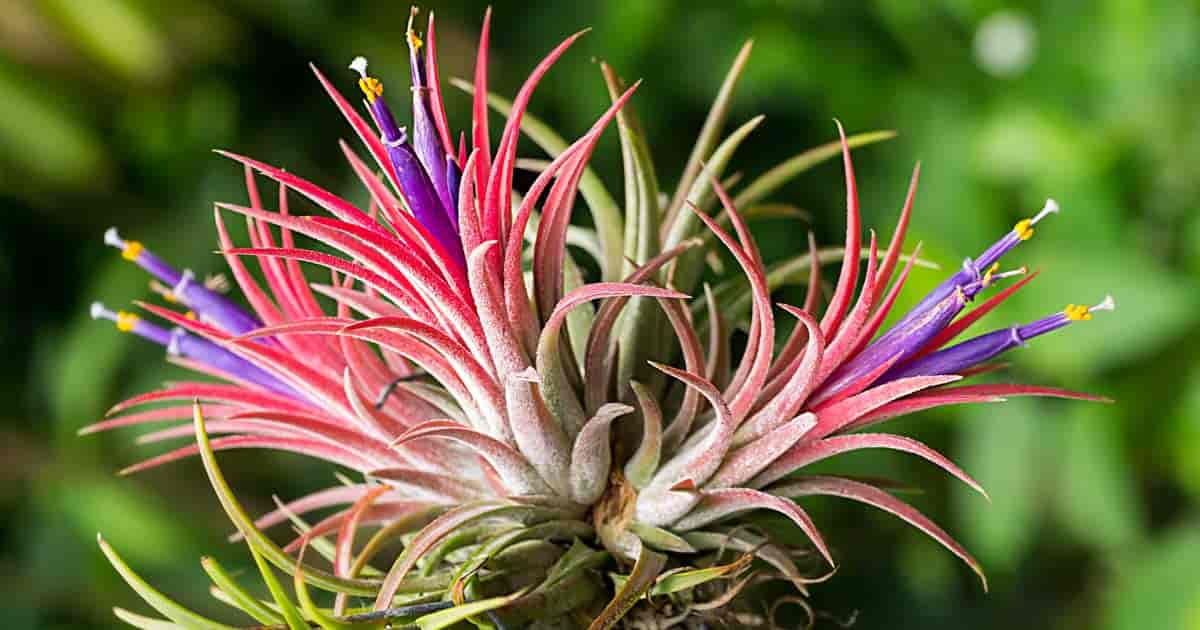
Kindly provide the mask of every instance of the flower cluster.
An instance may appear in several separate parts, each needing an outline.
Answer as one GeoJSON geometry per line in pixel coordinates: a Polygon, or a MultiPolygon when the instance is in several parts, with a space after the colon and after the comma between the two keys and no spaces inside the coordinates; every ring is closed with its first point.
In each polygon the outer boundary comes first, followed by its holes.
{"type": "MultiPolygon", "coordinates": [[[[722,169],[757,119],[716,143],[725,108],[717,104],[673,198],[661,203],[649,150],[627,105],[634,92],[604,67],[613,104],[582,137],[568,145],[525,113],[535,87],[580,33],[551,50],[510,103],[487,94],[487,20],[473,86],[474,117],[455,143],[442,103],[432,14],[423,38],[409,24],[412,105],[409,128],[401,127],[366,59],[353,59],[369,123],[315,66],[316,76],[366,148],[374,168],[346,144],[341,148],[370,201],[366,210],[278,167],[222,151],[245,168],[249,205],[218,203],[215,216],[220,248],[249,309],[110,229],[103,240],[149,273],[168,306],[140,304],[166,326],[94,303],[92,315],[164,347],[175,362],[221,380],[179,382],[123,402],[86,432],[164,421],[194,419],[142,436],[148,442],[195,436],[196,441],[126,469],[129,473],[201,453],[220,492],[212,451],[262,447],[308,454],[354,471],[362,478],[299,498],[252,523],[239,520],[232,497],[222,499],[251,548],[298,579],[341,593],[334,614],[345,615],[347,595],[372,596],[376,612],[439,598],[498,623],[585,612],[603,628],[617,623],[644,594],[669,596],[682,615],[701,612],[696,589],[742,570],[755,557],[803,590],[805,581],[788,548],[745,531],[746,514],[768,509],[789,517],[831,567],[835,557],[798,499],[821,494],[853,499],[888,511],[927,533],[983,575],[976,561],[940,527],[883,488],[856,478],[802,474],[813,463],[855,449],[891,449],[921,457],[982,492],[974,480],[938,452],[908,437],[862,430],[900,415],[949,404],[996,402],[1013,395],[1095,398],[1052,388],[1005,384],[954,385],[993,367],[988,361],[1030,340],[1114,307],[1110,297],[1092,307],[1070,305],[1044,318],[953,343],[966,329],[1034,278],[1022,268],[1002,272],[999,264],[1059,207],[1051,201],[964,265],[889,326],[884,326],[918,256],[902,254],[919,172],[915,173],[890,242],[882,252],[873,231],[864,248],[850,146],[867,140],[847,137],[819,153],[844,159],[847,227],[839,277],[823,310],[819,251],[808,241],[809,295],[801,307],[770,302],[775,284],[746,223],[772,185],[760,179],[733,198],[720,181],[722,169]],[[624,213],[586,166],[601,134],[616,120],[628,176],[624,213]],[[524,195],[513,192],[517,142],[523,130],[551,154],[524,195]],[[281,552],[257,530],[337,506],[281,552]],[[334,535],[331,575],[295,562],[285,553],[334,535]],[[741,273],[719,285],[704,284],[708,254],[724,249],[741,273]],[[499,569],[505,551],[536,548],[549,556],[539,571],[499,569]],[[386,569],[371,568],[384,542],[404,536],[405,549],[386,569]],[[224,222],[227,215],[244,216],[251,246],[236,246],[224,222]],[[332,216],[294,216],[287,205],[298,194],[332,216]],[[508,113],[498,146],[490,144],[488,106],[508,113]],[[594,229],[570,225],[579,192],[593,214],[594,229]],[[594,256],[601,277],[587,283],[574,259],[582,253],[594,256]],[[268,210],[257,185],[262,176],[278,184],[278,207],[268,210]],[[974,299],[1016,275],[1025,276],[969,311],[974,299]],[[726,548],[748,554],[740,566],[716,564],[726,548]],[[310,280],[300,263],[327,269],[329,282],[310,280]],[[623,569],[610,585],[596,570],[607,562],[623,569]],[[745,351],[735,354],[730,331],[746,330],[745,351]],[[357,552],[354,534],[370,527],[377,533],[357,552]],[[750,304],[747,317],[728,306],[740,299],[750,304]],[[336,255],[296,243],[299,234],[336,255]],[[577,538],[592,552],[569,546],[577,538]]],[[[745,62],[746,47],[726,82],[731,87],[745,62]]],[[[711,600],[726,603],[739,586],[711,600]]]]}

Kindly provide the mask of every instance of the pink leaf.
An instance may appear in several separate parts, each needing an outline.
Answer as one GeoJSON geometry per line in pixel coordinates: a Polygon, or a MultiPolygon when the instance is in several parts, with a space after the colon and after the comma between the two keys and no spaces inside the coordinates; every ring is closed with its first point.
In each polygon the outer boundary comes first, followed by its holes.
{"type": "Polygon", "coordinates": [[[707,488],[722,488],[741,485],[762,471],[789,449],[816,425],[816,416],[810,413],[805,413],[779,426],[765,435],[729,453],[721,466],[706,485],[707,488]]]}
{"type": "Polygon", "coordinates": [[[856,182],[849,147],[846,141],[844,130],[840,122],[835,120],[841,141],[846,183],[847,203],[847,224],[845,246],[841,272],[835,292],[821,322],[822,331],[827,337],[837,328],[848,307],[857,281],[860,250],[860,216],[856,182]]]}
{"type": "Polygon", "coordinates": [[[408,496],[415,495],[418,500],[457,504],[478,499],[485,493],[481,488],[458,477],[405,467],[392,467],[367,472],[372,477],[386,480],[389,485],[408,496]]]}
{"type": "MultiPolygon", "coordinates": [[[[325,460],[357,470],[366,470],[373,467],[354,452],[322,440],[301,438],[246,436],[239,435],[219,438],[212,440],[213,451],[240,449],[263,449],[287,451],[325,460]]],[[[199,445],[192,444],[122,469],[119,474],[128,475],[199,454],[199,445]]]]}
{"type": "Polygon", "coordinates": [[[888,449],[909,453],[925,459],[941,468],[987,498],[987,494],[980,484],[943,455],[920,442],[906,437],[889,434],[854,434],[836,436],[795,446],[757,476],[749,485],[760,488],[806,466],[839,454],[866,449],[888,449]]]}
{"type": "Polygon", "coordinates": [[[611,464],[611,455],[609,441],[611,423],[617,418],[633,411],[631,406],[615,403],[609,403],[602,406],[580,431],[572,450],[570,470],[570,495],[573,501],[582,505],[591,505],[600,499],[608,483],[611,464]]]}
{"type": "Polygon", "coordinates": [[[766,434],[788,418],[798,413],[808,396],[818,383],[816,371],[821,362],[825,347],[824,338],[815,319],[807,313],[789,305],[781,304],[781,308],[796,317],[799,321],[798,328],[807,329],[807,342],[803,354],[796,357],[797,361],[794,366],[790,367],[791,373],[781,373],[779,377],[783,386],[778,394],[772,398],[744,424],[740,427],[735,437],[735,444],[742,444],[766,434]]]}
{"type": "Polygon", "coordinates": [[[805,511],[793,502],[785,498],[756,490],[743,488],[726,488],[722,489],[704,491],[700,504],[689,514],[674,525],[672,529],[681,530],[695,529],[731,514],[754,509],[767,509],[778,512],[789,518],[807,535],[830,566],[836,566],[826,545],[815,525],[805,511]]]}
{"type": "Polygon", "coordinates": [[[819,495],[845,498],[868,504],[888,512],[907,522],[936,540],[965,562],[981,579],[985,592],[987,588],[987,582],[981,566],[966,550],[943,530],[910,505],[871,485],[861,482],[837,477],[817,476],[789,483],[785,485],[770,489],[772,494],[794,498],[819,495]]]}
{"type": "Polygon", "coordinates": [[[811,435],[815,439],[824,437],[840,430],[853,421],[869,412],[895,400],[922,390],[960,380],[958,375],[944,375],[940,376],[924,376],[905,378],[880,385],[844,400],[815,410],[819,418],[818,425],[811,435]]]}
{"type": "Polygon", "coordinates": [[[478,431],[449,422],[430,421],[413,429],[396,440],[393,445],[399,445],[412,440],[432,438],[449,439],[465,445],[481,455],[496,471],[501,477],[510,493],[514,495],[545,494],[551,490],[521,454],[499,440],[478,431]]]}

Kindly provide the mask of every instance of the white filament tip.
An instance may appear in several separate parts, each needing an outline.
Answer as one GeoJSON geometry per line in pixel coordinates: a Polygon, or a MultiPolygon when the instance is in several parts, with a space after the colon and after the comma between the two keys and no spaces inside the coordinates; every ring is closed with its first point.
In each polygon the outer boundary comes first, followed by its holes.
{"type": "Polygon", "coordinates": [[[1060,206],[1053,198],[1047,199],[1042,210],[1032,219],[1031,224],[1035,224],[1050,214],[1056,214],[1060,212],[1060,206]]]}
{"type": "Polygon", "coordinates": [[[348,67],[356,72],[365,79],[368,62],[364,56],[356,56],[349,65],[348,67]]]}
{"type": "Polygon", "coordinates": [[[115,321],[116,317],[116,314],[106,308],[102,302],[96,301],[91,304],[89,312],[92,319],[106,319],[115,321]]]}
{"type": "Polygon", "coordinates": [[[104,233],[104,242],[108,245],[120,249],[124,249],[126,243],[120,236],[116,227],[109,227],[104,233]]]}
{"type": "Polygon", "coordinates": [[[1111,295],[1107,295],[1102,302],[1091,308],[1090,311],[1095,311],[1099,310],[1108,311],[1115,311],[1115,301],[1111,295]]]}

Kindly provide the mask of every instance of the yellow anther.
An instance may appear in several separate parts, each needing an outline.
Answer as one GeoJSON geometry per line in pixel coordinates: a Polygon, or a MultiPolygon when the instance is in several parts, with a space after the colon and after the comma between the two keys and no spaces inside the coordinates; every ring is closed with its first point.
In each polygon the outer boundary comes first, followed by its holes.
{"type": "Polygon", "coordinates": [[[194,311],[189,310],[185,314],[185,318],[195,321],[197,317],[194,311]]]}
{"type": "Polygon", "coordinates": [[[1033,236],[1034,232],[1032,219],[1025,219],[1015,224],[1013,229],[1022,241],[1027,240],[1033,236]]]}
{"type": "Polygon", "coordinates": [[[127,241],[122,249],[121,256],[127,260],[131,261],[135,261],[144,249],[144,247],[140,242],[134,241],[127,241]]]}
{"type": "Polygon", "coordinates": [[[365,95],[369,102],[373,102],[383,94],[383,85],[377,78],[367,76],[359,79],[359,86],[365,95]]]}
{"type": "Polygon", "coordinates": [[[173,304],[178,302],[178,298],[174,293],[171,288],[155,280],[151,280],[149,284],[150,290],[159,295],[167,302],[173,304]]]}
{"type": "Polygon", "coordinates": [[[117,313],[116,325],[117,329],[123,332],[129,332],[133,330],[135,325],[141,319],[135,314],[123,311],[117,313]]]}
{"type": "Polygon", "coordinates": [[[415,31],[410,28],[406,34],[409,46],[415,51],[419,50],[423,44],[422,39],[417,35],[415,31]]]}
{"type": "Polygon", "coordinates": [[[1071,321],[1086,321],[1092,319],[1092,316],[1088,307],[1082,305],[1068,304],[1063,311],[1064,315],[1071,321]]]}
{"type": "Polygon", "coordinates": [[[982,280],[984,286],[990,285],[992,281],[994,275],[999,269],[999,263],[997,262],[992,265],[985,273],[982,280]]]}

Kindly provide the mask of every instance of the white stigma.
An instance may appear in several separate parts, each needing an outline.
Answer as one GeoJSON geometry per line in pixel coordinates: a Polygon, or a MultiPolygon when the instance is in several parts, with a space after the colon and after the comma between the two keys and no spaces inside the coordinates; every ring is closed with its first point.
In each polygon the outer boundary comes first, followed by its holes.
{"type": "Polygon", "coordinates": [[[356,56],[349,65],[349,69],[353,70],[358,73],[361,77],[366,78],[368,74],[366,74],[368,63],[367,59],[363,56],[356,56]]]}
{"type": "Polygon", "coordinates": [[[112,321],[117,321],[117,314],[106,308],[102,302],[96,301],[91,304],[89,313],[92,319],[104,319],[112,321]]]}
{"type": "Polygon", "coordinates": [[[123,249],[126,247],[126,243],[120,236],[116,227],[109,227],[104,233],[104,243],[112,247],[119,249],[123,249]]]}
{"type": "Polygon", "coordinates": [[[1043,208],[1038,214],[1031,219],[1030,224],[1031,226],[1035,225],[1042,219],[1051,214],[1056,214],[1060,212],[1060,205],[1053,199],[1047,199],[1043,208]]]}
{"type": "Polygon", "coordinates": [[[1103,301],[1087,310],[1090,312],[1097,311],[1115,311],[1115,301],[1111,295],[1106,295],[1103,301]]]}

